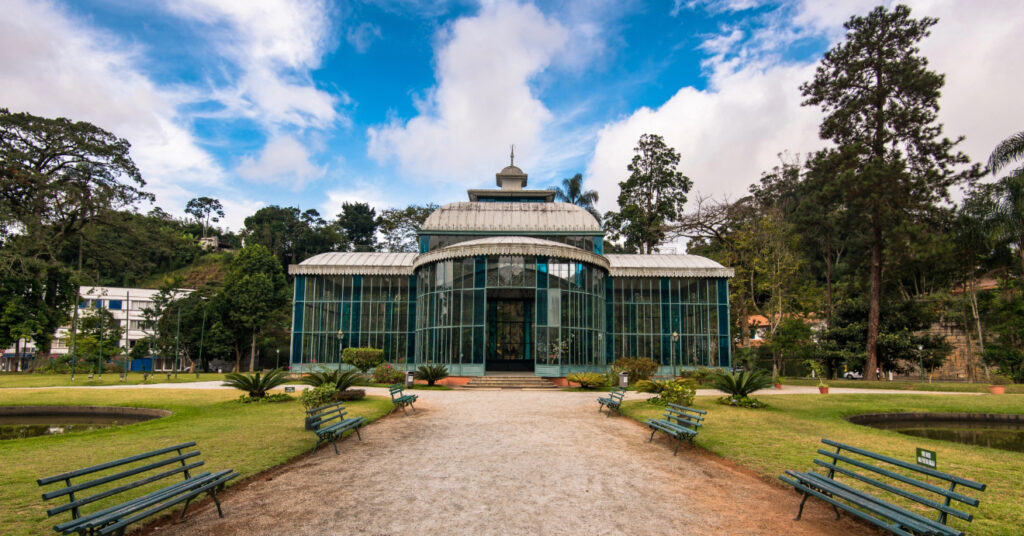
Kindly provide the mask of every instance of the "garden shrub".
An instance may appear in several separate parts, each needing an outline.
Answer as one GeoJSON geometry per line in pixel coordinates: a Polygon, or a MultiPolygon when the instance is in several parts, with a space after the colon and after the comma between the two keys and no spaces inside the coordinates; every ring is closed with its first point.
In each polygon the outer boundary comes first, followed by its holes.
{"type": "Polygon", "coordinates": [[[415,378],[420,380],[427,381],[428,385],[432,386],[438,381],[448,377],[449,373],[445,365],[441,364],[434,364],[430,365],[421,365],[417,370],[415,374],[415,378]]]}
{"type": "Polygon", "coordinates": [[[375,383],[394,384],[402,382],[404,378],[404,372],[396,368],[389,363],[382,363],[374,369],[371,380],[375,383]]]}
{"type": "Polygon", "coordinates": [[[335,385],[331,383],[324,383],[311,389],[305,389],[299,397],[302,404],[306,410],[325,405],[331,403],[334,399],[338,391],[335,385]]]}
{"type": "Polygon", "coordinates": [[[685,369],[681,371],[679,375],[680,377],[693,379],[698,385],[706,385],[713,382],[715,377],[718,373],[717,369],[713,369],[706,367],[701,367],[694,369],[685,369]]]}
{"type": "Polygon", "coordinates": [[[342,362],[350,365],[358,369],[364,374],[384,362],[384,354],[383,350],[371,348],[345,348],[342,353],[342,362]]]}
{"type": "Polygon", "coordinates": [[[649,380],[652,375],[657,371],[658,366],[652,359],[645,357],[627,357],[616,359],[612,365],[611,370],[614,374],[617,382],[618,373],[623,371],[627,372],[630,383],[634,383],[643,380],[649,380]]]}
{"type": "Polygon", "coordinates": [[[604,386],[606,383],[606,376],[602,374],[591,372],[580,372],[567,375],[567,380],[579,384],[581,388],[588,389],[592,389],[604,386]]]}
{"type": "Polygon", "coordinates": [[[240,390],[246,391],[251,398],[261,398],[267,396],[267,391],[288,382],[287,376],[280,369],[274,369],[265,374],[257,373],[250,375],[239,373],[230,373],[225,376],[225,380],[222,385],[226,387],[233,387],[240,390]]]}
{"type": "Polygon", "coordinates": [[[298,380],[302,383],[315,387],[319,386],[326,383],[333,384],[339,392],[343,392],[352,386],[357,384],[363,380],[362,375],[357,371],[352,369],[341,371],[334,369],[328,370],[320,370],[314,371],[298,380]]]}
{"type": "Polygon", "coordinates": [[[744,396],[726,396],[718,398],[718,403],[730,406],[756,409],[760,409],[768,407],[767,403],[762,402],[758,399],[744,396]]]}
{"type": "Polygon", "coordinates": [[[241,395],[237,402],[248,404],[249,403],[270,403],[285,402],[293,400],[295,399],[291,396],[283,393],[278,393],[258,398],[254,398],[247,395],[241,395]]]}
{"type": "Polygon", "coordinates": [[[654,381],[647,381],[644,386],[651,390],[643,392],[652,392],[657,393],[657,396],[649,398],[648,402],[653,404],[662,405],[670,403],[685,406],[692,406],[696,392],[696,384],[692,380],[686,379],[674,379],[676,380],[654,381]]]}

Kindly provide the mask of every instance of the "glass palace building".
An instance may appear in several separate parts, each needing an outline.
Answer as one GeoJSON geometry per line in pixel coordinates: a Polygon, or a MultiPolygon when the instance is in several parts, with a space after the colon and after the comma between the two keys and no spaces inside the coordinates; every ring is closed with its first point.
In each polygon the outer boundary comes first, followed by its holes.
{"type": "Polygon", "coordinates": [[[447,204],[429,215],[419,232],[419,253],[332,252],[316,255],[288,269],[295,278],[291,360],[293,369],[306,370],[337,363],[345,347],[371,347],[383,350],[387,360],[399,367],[413,369],[425,363],[444,363],[452,376],[479,376],[491,371],[517,371],[558,378],[577,371],[601,372],[618,357],[649,357],[661,365],[662,374],[675,368],[730,366],[728,282],[734,271],[704,257],[672,254],[635,255],[604,254],[602,226],[588,211],[572,204],[555,202],[553,190],[526,190],[527,175],[511,164],[496,175],[499,190],[469,190],[469,201],[447,204]]]}

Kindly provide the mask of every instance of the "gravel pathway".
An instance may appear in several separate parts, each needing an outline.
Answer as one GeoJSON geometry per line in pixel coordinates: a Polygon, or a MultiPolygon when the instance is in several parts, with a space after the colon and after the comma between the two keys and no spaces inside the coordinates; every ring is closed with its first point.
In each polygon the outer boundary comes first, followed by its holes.
{"type": "Polygon", "coordinates": [[[541,391],[421,391],[416,413],[392,415],[365,428],[362,442],[349,438],[340,443],[341,456],[326,447],[225,494],[223,501],[226,518],[220,520],[208,500],[189,514],[184,523],[149,527],[153,533],[182,535],[323,534],[413,535],[418,534],[673,534],[870,534],[868,530],[845,517],[840,521],[818,501],[809,503],[802,522],[793,521],[800,497],[793,492],[767,484],[750,473],[684,446],[674,458],[669,443],[660,436],[648,445],[646,427],[624,417],[607,418],[598,412],[594,394],[541,391]]]}

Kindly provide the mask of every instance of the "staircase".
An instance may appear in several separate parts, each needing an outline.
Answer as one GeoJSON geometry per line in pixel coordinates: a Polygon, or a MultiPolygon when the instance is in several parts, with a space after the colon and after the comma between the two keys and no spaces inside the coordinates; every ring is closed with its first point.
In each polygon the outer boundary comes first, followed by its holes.
{"type": "Polygon", "coordinates": [[[531,374],[529,375],[496,375],[488,376],[474,377],[462,388],[469,389],[534,389],[557,390],[558,387],[545,378],[539,377],[531,374]]]}

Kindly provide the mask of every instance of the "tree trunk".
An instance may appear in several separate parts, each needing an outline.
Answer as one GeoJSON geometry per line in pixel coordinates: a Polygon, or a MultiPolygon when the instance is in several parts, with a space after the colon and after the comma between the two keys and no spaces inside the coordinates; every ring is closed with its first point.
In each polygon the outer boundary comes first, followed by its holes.
{"type": "Polygon", "coordinates": [[[877,351],[877,343],[880,321],[881,295],[882,249],[882,230],[880,224],[876,221],[872,227],[873,239],[870,275],[869,314],[868,319],[866,349],[868,356],[864,374],[868,374],[879,367],[879,363],[877,351]]]}
{"type": "Polygon", "coordinates": [[[829,234],[826,238],[825,254],[826,272],[826,327],[831,327],[833,307],[832,259],[831,252],[831,237],[829,234]]]}
{"type": "Polygon", "coordinates": [[[251,344],[251,351],[249,368],[249,372],[253,372],[255,367],[256,347],[256,330],[254,329],[252,333],[251,344]]]}
{"type": "Polygon", "coordinates": [[[746,304],[744,299],[739,307],[740,334],[741,336],[740,340],[742,349],[749,347],[749,317],[747,304],[746,304]]]}
{"type": "Polygon", "coordinates": [[[986,377],[987,382],[989,378],[989,371],[987,366],[984,362],[984,347],[982,326],[980,320],[978,308],[975,281],[972,276],[969,283],[969,295],[972,314],[977,331],[979,346],[979,350],[981,357],[982,368],[986,377]]]}
{"type": "Polygon", "coordinates": [[[235,350],[236,359],[235,364],[232,372],[240,372],[241,353],[241,349],[236,342],[234,350],[235,350]]]}

